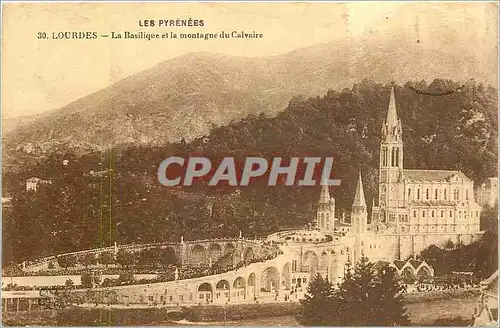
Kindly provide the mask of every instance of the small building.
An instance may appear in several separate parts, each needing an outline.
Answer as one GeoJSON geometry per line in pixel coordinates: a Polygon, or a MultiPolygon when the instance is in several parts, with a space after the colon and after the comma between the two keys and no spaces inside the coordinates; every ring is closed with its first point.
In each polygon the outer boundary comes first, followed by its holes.
{"type": "Polygon", "coordinates": [[[35,177],[33,177],[26,180],[26,191],[37,191],[40,185],[52,184],[52,181],[50,180],[45,180],[35,177]]]}
{"type": "Polygon", "coordinates": [[[481,294],[478,299],[477,306],[475,313],[474,320],[474,326],[498,326],[498,270],[488,278],[480,283],[481,294]]]}
{"type": "Polygon", "coordinates": [[[4,314],[8,312],[16,312],[24,311],[31,312],[34,306],[40,310],[43,308],[52,308],[54,304],[55,297],[50,292],[42,290],[14,290],[12,291],[2,291],[1,295],[2,301],[2,310],[4,314]]]}
{"type": "Polygon", "coordinates": [[[434,270],[425,260],[419,260],[411,259],[406,261],[396,260],[392,262],[382,261],[377,261],[372,268],[377,271],[386,266],[393,267],[398,275],[402,277],[413,277],[411,278],[419,277],[423,277],[430,278],[434,276],[434,270]]]}

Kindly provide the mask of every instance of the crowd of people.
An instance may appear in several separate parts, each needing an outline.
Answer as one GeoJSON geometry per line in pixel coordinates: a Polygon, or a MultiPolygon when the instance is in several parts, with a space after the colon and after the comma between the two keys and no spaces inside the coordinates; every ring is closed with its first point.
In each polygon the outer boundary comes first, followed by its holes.
{"type": "Polygon", "coordinates": [[[461,281],[453,280],[438,279],[437,281],[431,281],[423,283],[421,282],[416,282],[413,284],[404,284],[404,293],[417,293],[437,291],[450,291],[471,289],[475,288],[479,288],[479,282],[472,280],[465,280],[461,281]]]}
{"type": "MultiPolygon", "coordinates": [[[[112,252],[115,250],[115,246],[111,246],[95,249],[78,251],[54,256],[49,256],[31,260],[15,265],[3,269],[5,275],[14,275],[18,276],[25,275],[43,275],[48,275],[61,274],[62,270],[41,270],[27,271],[26,268],[42,265],[46,263],[57,263],[57,257],[79,257],[88,254],[98,254],[104,252],[112,252]]],[[[167,242],[156,242],[145,244],[141,244],[133,243],[125,245],[120,245],[116,247],[120,250],[130,250],[172,245],[171,246],[178,244],[178,242],[173,242],[169,241],[167,242]]],[[[262,241],[255,239],[248,239],[241,236],[239,238],[235,237],[224,237],[200,240],[186,241],[182,240],[180,242],[191,243],[215,242],[220,241],[233,241],[236,239],[243,239],[247,242],[252,242],[258,245],[262,245],[262,241]]],[[[71,274],[75,274],[74,269],[71,274]]],[[[65,272],[66,274],[70,272],[65,272]]]]}
{"type": "MultiPolygon", "coordinates": [[[[255,263],[261,263],[275,258],[283,252],[277,249],[273,249],[273,252],[261,257],[241,261],[234,265],[224,266],[226,267],[204,265],[200,266],[194,266],[188,265],[179,267],[173,266],[169,266],[154,278],[134,280],[120,281],[120,279],[113,279],[107,278],[100,284],[104,287],[108,287],[121,285],[142,284],[173,281],[178,280],[189,279],[202,277],[210,275],[220,274],[246,267],[255,263]]],[[[127,270],[127,273],[133,273],[134,269],[127,270]]],[[[142,270],[140,273],[144,273],[142,270]]]]}

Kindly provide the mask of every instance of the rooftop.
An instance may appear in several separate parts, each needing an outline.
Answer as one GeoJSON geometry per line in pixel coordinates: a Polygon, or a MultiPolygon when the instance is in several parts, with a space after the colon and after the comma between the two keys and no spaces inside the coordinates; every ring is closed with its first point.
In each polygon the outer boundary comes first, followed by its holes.
{"type": "Polygon", "coordinates": [[[450,181],[453,176],[458,176],[464,180],[469,181],[471,180],[460,171],[440,170],[425,170],[403,169],[403,179],[414,181],[438,181],[442,182],[446,181],[450,181]]]}

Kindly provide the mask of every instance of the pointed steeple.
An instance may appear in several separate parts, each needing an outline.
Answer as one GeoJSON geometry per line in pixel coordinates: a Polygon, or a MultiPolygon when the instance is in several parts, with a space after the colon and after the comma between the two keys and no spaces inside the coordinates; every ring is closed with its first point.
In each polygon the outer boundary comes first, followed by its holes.
{"type": "Polygon", "coordinates": [[[319,202],[322,203],[326,203],[330,202],[329,186],[327,184],[326,179],[323,179],[320,196],[319,202]]]}
{"type": "Polygon", "coordinates": [[[366,208],[366,204],[361,174],[361,170],[359,170],[359,174],[357,186],[354,199],[353,206],[354,207],[362,207],[366,208]]]}
{"type": "Polygon", "coordinates": [[[397,126],[398,120],[396,106],[395,97],[394,86],[392,86],[391,89],[390,99],[389,104],[386,121],[386,125],[390,128],[397,126]]]}

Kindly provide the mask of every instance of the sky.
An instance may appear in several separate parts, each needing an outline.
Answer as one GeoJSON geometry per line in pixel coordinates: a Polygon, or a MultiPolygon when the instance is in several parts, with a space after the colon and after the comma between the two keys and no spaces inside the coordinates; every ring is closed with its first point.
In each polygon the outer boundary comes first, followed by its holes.
{"type": "Polygon", "coordinates": [[[186,53],[204,51],[239,56],[270,56],[284,53],[303,47],[350,38],[361,38],[399,34],[409,37],[427,36],[429,45],[438,46],[445,43],[456,43],[457,52],[472,47],[476,59],[491,71],[490,80],[497,81],[497,5],[492,3],[439,3],[367,2],[361,3],[117,3],[9,3],[2,5],[2,114],[10,117],[36,114],[61,107],[79,98],[103,88],[126,77],[151,67],[158,63],[186,53]],[[168,31],[214,33],[239,31],[264,33],[263,39],[243,40],[238,39],[220,40],[115,40],[100,38],[93,40],[51,40],[52,32],[95,31],[100,35],[123,31],[164,33],[168,31]],[[205,26],[198,28],[139,27],[139,21],[145,19],[204,19],[205,26]],[[44,40],[37,39],[37,32],[45,32],[50,39],[44,40]]]}

